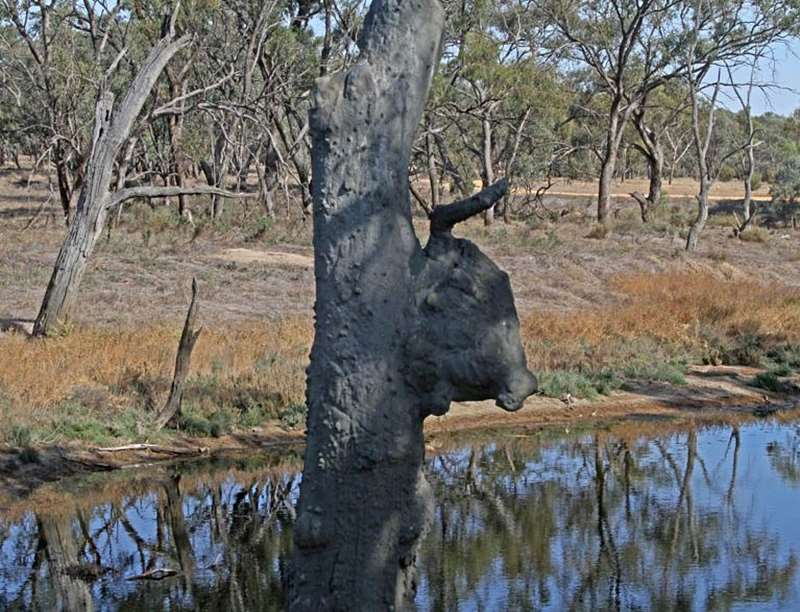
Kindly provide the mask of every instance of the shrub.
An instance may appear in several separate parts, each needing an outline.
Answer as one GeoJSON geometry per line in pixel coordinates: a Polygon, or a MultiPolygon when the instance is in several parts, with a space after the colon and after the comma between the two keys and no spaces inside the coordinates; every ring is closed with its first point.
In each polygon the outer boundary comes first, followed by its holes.
{"type": "Polygon", "coordinates": [[[232,419],[230,414],[224,411],[216,411],[207,416],[189,410],[181,414],[178,421],[178,428],[187,434],[192,436],[203,437],[220,437],[231,430],[232,423],[232,419]]]}
{"type": "Polygon", "coordinates": [[[794,156],[783,161],[778,170],[770,192],[775,202],[793,204],[800,196],[800,156],[794,156]]]}
{"type": "Polygon", "coordinates": [[[765,243],[769,240],[769,235],[768,231],[760,227],[752,227],[739,234],[739,239],[746,242],[761,243],[765,243]]]}
{"type": "Polygon", "coordinates": [[[685,385],[686,381],[685,377],[686,367],[685,363],[662,361],[649,361],[645,362],[634,363],[626,367],[623,374],[628,378],[636,380],[641,380],[665,382],[675,385],[685,385]]]}
{"type": "Polygon", "coordinates": [[[18,457],[22,463],[29,464],[36,463],[40,463],[41,459],[39,452],[35,449],[31,447],[25,447],[20,450],[18,457]]]}
{"type": "Polygon", "coordinates": [[[604,224],[595,224],[586,236],[586,238],[591,239],[596,239],[601,240],[607,238],[609,232],[608,227],[604,224]]]}
{"type": "Polygon", "coordinates": [[[785,224],[797,213],[799,207],[798,202],[800,198],[800,156],[795,156],[784,161],[779,168],[770,192],[773,199],[770,213],[778,219],[782,219],[785,224]]]}
{"type": "Polygon", "coordinates": [[[6,436],[6,442],[13,447],[22,448],[30,446],[33,440],[33,436],[31,428],[26,425],[21,425],[13,425],[9,430],[6,436]]]}
{"type": "Polygon", "coordinates": [[[789,369],[800,369],[800,345],[785,344],[781,344],[770,349],[766,357],[772,362],[779,366],[784,366],[789,369]]]}
{"type": "Polygon", "coordinates": [[[753,386],[777,393],[784,391],[786,388],[786,384],[780,378],[779,374],[774,370],[767,370],[756,375],[751,382],[752,386],[753,386]]]}
{"type": "Polygon", "coordinates": [[[620,387],[620,382],[614,374],[608,371],[590,375],[567,370],[553,370],[537,374],[540,393],[545,396],[561,398],[568,394],[576,398],[589,399],[596,399],[598,395],[606,395],[620,387]]]}
{"type": "Polygon", "coordinates": [[[719,169],[718,180],[725,182],[731,181],[737,178],[737,172],[732,166],[728,165],[724,165],[719,169]]]}
{"type": "Polygon", "coordinates": [[[307,406],[303,403],[296,403],[288,405],[280,414],[279,419],[283,427],[287,429],[295,429],[303,427],[305,425],[307,414],[307,406]]]}

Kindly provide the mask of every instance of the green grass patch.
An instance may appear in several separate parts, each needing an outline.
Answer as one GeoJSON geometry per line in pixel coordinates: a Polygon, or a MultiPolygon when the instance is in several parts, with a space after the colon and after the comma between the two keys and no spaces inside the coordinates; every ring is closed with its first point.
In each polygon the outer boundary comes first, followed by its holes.
{"type": "Polygon", "coordinates": [[[234,423],[234,419],[229,411],[219,410],[206,415],[200,413],[194,410],[191,405],[183,408],[179,418],[177,429],[191,436],[202,437],[220,437],[232,430],[234,423]]]}
{"type": "Polygon", "coordinates": [[[564,370],[555,370],[537,374],[539,385],[539,392],[545,396],[561,398],[568,394],[576,398],[595,400],[600,395],[610,394],[614,389],[619,388],[619,381],[612,373],[606,372],[595,375],[586,375],[582,373],[564,370]]]}
{"type": "Polygon", "coordinates": [[[756,375],[751,381],[751,385],[769,391],[777,393],[787,392],[793,386],[782,378],[792,373],[787,366],[778,366],[756,375]]]}
{"type": "Polygon", "coordinates": [[[660,361],[656,362],[648,361],[638,361],[627,366],[623,371],[623,375],[628,379],[644,381],[653,381],[664,382],[675,385],[686,385],[685,374],[688,366],[683,362],[669,361],[660,361]]]}
{"type": "Polygon", "coordinates": [[[280,413],[279,418],[281,425],[287,429],[297,429],[305,426],[307,415],[307,408],[305,404],[298,403],[296,404],[292,404],[287,407],[280,413]]]}

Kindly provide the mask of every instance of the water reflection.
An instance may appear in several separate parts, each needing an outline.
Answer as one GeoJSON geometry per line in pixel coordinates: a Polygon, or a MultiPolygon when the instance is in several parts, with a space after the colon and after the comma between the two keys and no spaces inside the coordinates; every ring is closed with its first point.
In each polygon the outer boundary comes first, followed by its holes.
{"type": "MultiPolygon", "coordinates": [[[[651,610],[800,609],[800,580],[797,555],[800,551],[800,425],[752,425],[741,428],[717,428],[642,435],[614,432],[554,437],[502,435],[487,443],[464,446],[429,459],[427,468],[437,501],[435,522],[420,551],[418,607],[423,610],[651,610]]],[[[159,471],[136,480],[82,486],[76,494],[59,493],[23,514],[8,513],[0,524],[0,609],[133,610],[171,609],[236,610],[281,610],[299,475],[267,456],[159,471]]]]}

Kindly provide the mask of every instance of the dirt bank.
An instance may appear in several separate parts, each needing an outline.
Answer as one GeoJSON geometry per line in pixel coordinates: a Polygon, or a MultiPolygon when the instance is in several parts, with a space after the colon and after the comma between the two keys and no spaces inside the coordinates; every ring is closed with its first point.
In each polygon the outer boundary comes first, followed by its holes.
{"type": "MultiPolygon", "coordinates": [[[[800,418],[800,393],[778,394],[751,387],[747,384],[758,370],[744,367],[705,366],[692,368],[686,378],[687,384],[679,386],[662,383],[644,383],[596,401],[534,397],[529,399],[521,411],[506,413],[487,402],[454,405],[446,416],[429,418],[425,423],[427,451],[432,452],[450,445],[455,435],[472,430],[487,431],[512,428],[527,432],[549,427],[601,428],[610,421],[674,420],[689,424],[739,421],[757,417],[800,418]]],[[[0,509],[28,495],[42,484],[69,477],[100,471],[131,469],[169,462],[197,460],[228,453],[286,449],[303,444],[304,433],[299,430],[288,431],[275,424],[214,438],[198,438],[175,434],[169,441],[154,445],[141,444],[124,447],[98,448],[78,443],[22,450],[0,447],[0,509]]]]}

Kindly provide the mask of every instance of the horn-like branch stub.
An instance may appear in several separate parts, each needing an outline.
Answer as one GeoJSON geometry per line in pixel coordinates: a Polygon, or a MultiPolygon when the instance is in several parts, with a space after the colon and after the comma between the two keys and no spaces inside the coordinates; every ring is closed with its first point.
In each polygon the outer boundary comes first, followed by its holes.
{"type": "Polygon", "coordinates": [[[506,194],[508,189],[508,180],[504,178],[468,198],[446,205],[437,207],[429,214],[431,234],[449,233],[455,225],[490,208],[506,194]]]}

